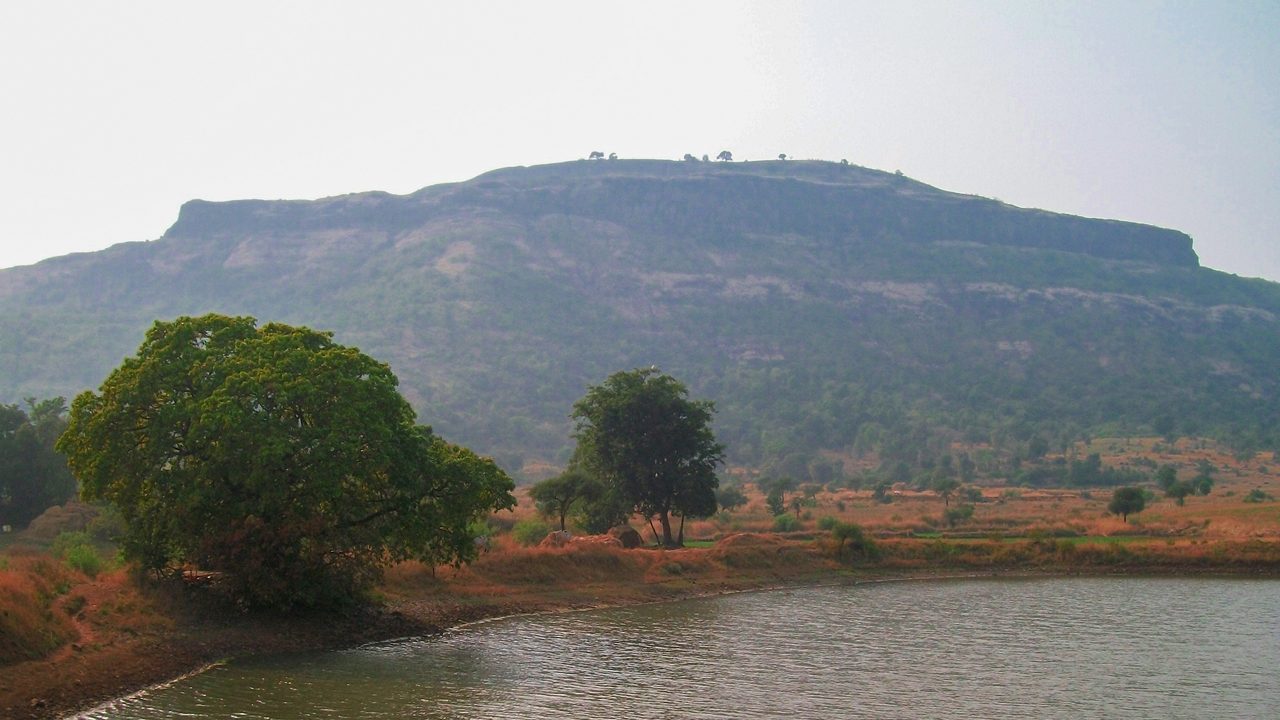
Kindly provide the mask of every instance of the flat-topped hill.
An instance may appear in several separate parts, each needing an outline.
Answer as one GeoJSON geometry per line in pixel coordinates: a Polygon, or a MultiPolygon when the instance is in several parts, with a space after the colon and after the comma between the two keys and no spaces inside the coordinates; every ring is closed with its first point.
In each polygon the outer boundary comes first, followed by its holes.
{"type": "Polygon", "coordinates": [[[1280,285],[1230,276],[1199,266],[1190,237],[1175,230],[1019,208],[986,198],[946,192],[900,175],[831,162],[779,161],[741,163],[602,160],[496,170],[466,182],[434,186],[403,196],[372,192],[307,201],[190,201],[164,237],[0,271],[0,401],[74,392],[97,385],[139,342],[152,320],[212,311],[319,327],[389,363],[422,417],[444,435],[531,473],[567,460],[570,404],[613,370],[657,364],[718,404],[717,429],[733,461],[796,470],[870,449],[894,457],[896,443],[941,452],[949,439],[1015,444],[1035,435],[1062,439],[1104,429],[1149,430],[1156,425],[1265,445],[1276,441],[1280,415],[1275,368],[1280,361],[1280,285]]]}

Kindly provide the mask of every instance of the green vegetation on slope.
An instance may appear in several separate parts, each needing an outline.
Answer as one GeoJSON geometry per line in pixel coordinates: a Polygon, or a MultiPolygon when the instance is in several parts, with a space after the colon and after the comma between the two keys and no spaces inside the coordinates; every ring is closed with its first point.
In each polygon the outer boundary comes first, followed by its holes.
{"type": "Polygon", "coordinates": [[[591,383],[617,369],[659,365],[717,404],[715,431],[731,462],[778,468],[808,467],[824,452],[869,453],[923,470],[954,442],[987,443],[1007,457],[1023,452],[1035,436],[1058,448],[1077,438],[1112,432],[1147,432],[1171,419],[1174,433],[1221,437],[1246,450],[1280,445],[1280,389],[1273,369],[1280,360],[1280,286],[1199,268],[1186,235],[1147,226],[1054,215],[942,191],[891,174],[832,163],[675,163],[652,161],[586,162],[512,169],[400,197],[374,193],[307,202],[189,203],[165,238],[0,272],[0,398],[63,393],[97,386],[154,319],[216,311],[333,328],[337,337],[391,363],[407,399],[441,431],[516,470],[568,463],[571,453],[569,408],[591,383]]]}

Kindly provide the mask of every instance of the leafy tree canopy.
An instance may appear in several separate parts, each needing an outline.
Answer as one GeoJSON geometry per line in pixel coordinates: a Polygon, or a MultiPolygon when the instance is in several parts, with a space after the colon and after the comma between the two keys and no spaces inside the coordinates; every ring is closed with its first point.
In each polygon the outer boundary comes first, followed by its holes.
{"type": "Polygon", "coordinates": [[[672,536],[670,515],[702,517],[715,513],[716,466],[722,462],[724,447],[717,443],[710,427],[714,407],[710,401],[689,399],[685,385],[654,367],[613,373],[601,385],[590,387],[586,395],[574,405],[575,435],[578,442],[578,458],[588,469],[615,487],[620,495],[630,503],[634,511],[650,519],[657,515],[662,527],[662,544],[677,547],[684,538],[672,536]]]}
{"type": "Polygon", "coordinates": [[[1129,486],[1114,489],[1112,498],[1108,506],[1108,512],[1121,515],[1123,520],[1127,522],[1127,515],[1140,512],[1145,508],[1145,496],[1141,488],[1129,486]]]}
{"type": "Polygon", "coordinates": [[[109,375],[98,393],[85,392],[73,401],[68,429],[58,442],[88,499],[106,499],[118,506],[129,526],[121,546],[145,570],[163,573],[187,564],[224,573],[226,586],[242,603],[283,607],[348,601],[375,579],[384,562],[413,557],[432,562],[462,563],[474,556],[475,546],[466,525],[490,512],[513,504],[511,479],[491,461],[441,439],[415,421],[390,369],[355,349],[333,343],[331,334],[279,324],[257,325],[253,318],[208,315],[154,323],[137,353],[109,375]]]}
{"type": "Polygon", "coordinates": [[[55,451],[54,444],[66,426],[66,407],[64,398],[58,397],[40,401],[27,397],[25,410],[17,405],[0,405],[0,524],[22,527],[51,506],[61,504],[75,495],[76,485],[64,458],[55,451]]]}
{"type": "Polygon", "coordinates": [[[547,479],[532,486],[529,492],[530,496],[544,514],[558,518],[560,531],[566,530],[566,519],[574,508],[582,504],[595,501],[606,492],[602,483],[580,468],[569,468],[562,474],[547,479]]]}

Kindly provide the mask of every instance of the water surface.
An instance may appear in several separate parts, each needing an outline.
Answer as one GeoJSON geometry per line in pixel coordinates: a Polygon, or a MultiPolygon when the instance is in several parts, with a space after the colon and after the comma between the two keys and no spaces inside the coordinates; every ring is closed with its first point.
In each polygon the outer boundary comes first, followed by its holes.
{"type": "Polygon", "coordinates": [[[1075,578],[1071,579],[920,581],[775,591],[627,608],[506,619],[465,627],[438,636],[332,652],[237,662],[91,712],[89,718],[479,718],[915,718],[1280,718],[1280,580],[1075,578]]]}

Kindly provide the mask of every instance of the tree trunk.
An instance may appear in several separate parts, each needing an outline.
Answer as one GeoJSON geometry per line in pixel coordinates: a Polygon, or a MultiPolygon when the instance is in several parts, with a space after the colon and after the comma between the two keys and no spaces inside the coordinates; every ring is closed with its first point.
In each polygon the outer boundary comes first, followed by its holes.
{"type": "Polygon", "coordinates": [[[677,547],[672,535],[671,523],[669,515],[667,511],[662,511],[659,515],[661,525],[663,532],[662,545],[665,547],[677,547]]]}
{"type": "Polygon", "coordinates": [[[567,508],[562,507],[559,517],[560,523],[560,530],[561,532],[565,531],[567,508]]]}
{"type": "Polygon", "coordinates": [[[646,519],[650,527],[656,545],[661,545],[661,539],[654,525],[652,516],[647,516],[646,519]]]}
{"type": "Polygon", "coordinates": [[[676,542],[677,546],[683,547],[685,516],[682,514],[680,517],[680,522],[678,534],[676,542]]]}

